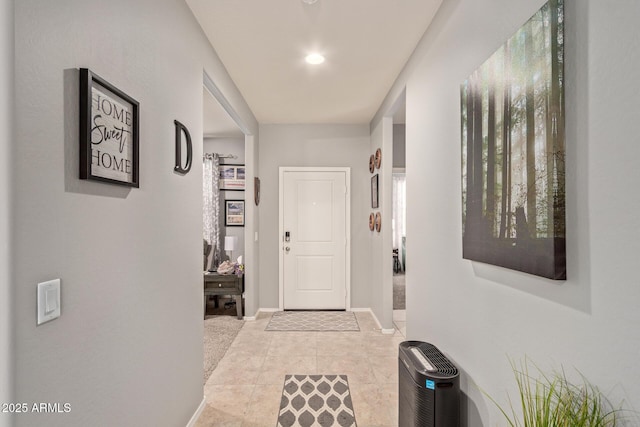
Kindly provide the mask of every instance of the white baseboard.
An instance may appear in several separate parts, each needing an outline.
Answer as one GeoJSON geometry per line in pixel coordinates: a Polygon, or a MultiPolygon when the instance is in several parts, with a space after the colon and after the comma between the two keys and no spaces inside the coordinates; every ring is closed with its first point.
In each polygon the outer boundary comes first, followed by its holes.
{"type": "Polygon", "coordinates": [[[254,316],[245,316],[242,318],[246,321],[254,321],[258,318],[260,313],[269,313],[281,311],[280,309],[276,308],[259,308],[254,316]]]}
{"type": "Polygon", "coordinates": [[[203,398],[200,404],[191,418],[186,427],[193,427],[195,426],[198,419],[205,407],[206,403],[206,396],[203,396],[203,398]]]}
{"type": "Polygon", "coordinates": [[[396,321],[406,321],[406,310],[393,310],[393,320],[396,321]]]}
{"type": "Polygon", "coordinates": [[[366,312],[370,313],[376,323],[377,327],[377,329],[379,329],[382,334],[388,335],[392,335],[396,332],[394,328],[388,329],[384,329],[379,321],[377,317],[371,308],[351,308],[352,313],[353,312],[366,312]]]}

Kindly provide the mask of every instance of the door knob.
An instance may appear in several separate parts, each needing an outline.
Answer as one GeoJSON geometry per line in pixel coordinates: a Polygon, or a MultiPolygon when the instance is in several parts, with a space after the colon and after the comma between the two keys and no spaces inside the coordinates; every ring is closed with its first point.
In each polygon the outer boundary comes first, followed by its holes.
{"type": "Polygon", "coordinates": [[[288,253],[290,251],[290,247],[286,246],[288,247],[285,247],[285,251],[288,253]]]}

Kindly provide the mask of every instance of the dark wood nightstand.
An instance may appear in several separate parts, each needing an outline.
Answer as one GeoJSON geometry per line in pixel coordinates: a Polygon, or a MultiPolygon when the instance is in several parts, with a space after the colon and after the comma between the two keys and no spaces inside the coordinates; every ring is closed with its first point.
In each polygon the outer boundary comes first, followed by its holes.
{"type": "Polygon", "coordinates": [[[242,296],[244,285],[243,276],[239,276],[234,274],[224,275],[213,272],[204,272],[204,314],[206,317],[206,308],[208,295],[231,295],[235,296],[237,313],[238,319],[242,319],[242,296]]]}

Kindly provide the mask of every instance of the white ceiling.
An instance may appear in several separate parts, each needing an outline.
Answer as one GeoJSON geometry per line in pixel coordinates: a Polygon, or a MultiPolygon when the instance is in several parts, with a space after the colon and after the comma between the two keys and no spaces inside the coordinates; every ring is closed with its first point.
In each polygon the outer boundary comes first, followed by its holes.
{"type": "Polygon", "coordinates": [[[310,6],[299,0],[185,0],[189,6],[242,94],[260,123],[369,123],[391,86],[428,26],[442,0],[321,0],[310,6]],[[312,66],[305,63],[304,57],[313,50],[321,53],[327,58],[324,64],[312,66]]]}

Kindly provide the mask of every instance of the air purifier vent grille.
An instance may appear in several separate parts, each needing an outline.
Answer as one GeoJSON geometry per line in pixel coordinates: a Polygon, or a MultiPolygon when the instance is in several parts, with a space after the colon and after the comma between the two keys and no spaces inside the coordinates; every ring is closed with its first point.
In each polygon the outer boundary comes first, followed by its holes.
{"type": "Polygon", "coordinates": [[[454,376],[458,374],[457,368],[434,346],[430,344],[426,343],[422,343],[419,347],[425,356],[438,371],[440,374],[454,376]]]}

